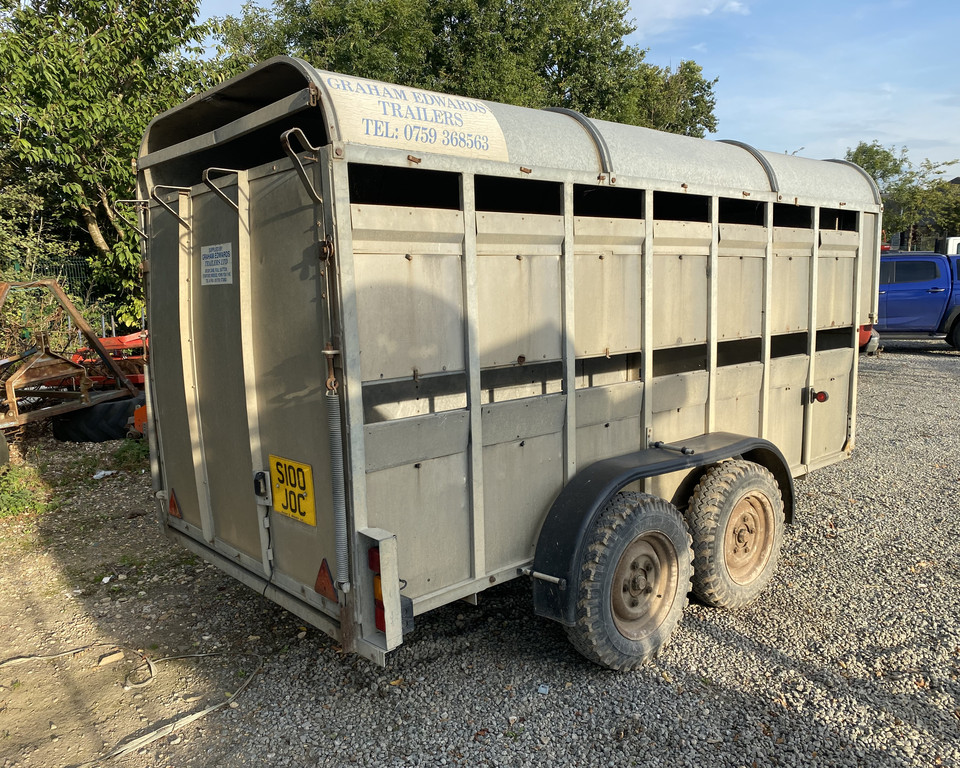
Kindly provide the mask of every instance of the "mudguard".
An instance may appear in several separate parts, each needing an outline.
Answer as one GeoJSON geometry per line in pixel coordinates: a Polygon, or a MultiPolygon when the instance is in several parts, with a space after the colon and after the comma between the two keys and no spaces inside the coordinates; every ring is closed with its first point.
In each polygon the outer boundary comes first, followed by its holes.
{"type": "Polygon", "coordinates": [[[537,578],[533,582],[534,609],[537,615],[572,627],[575,621],[577,582],[585,543],[597,517],[613,496],[626,486],[637,480],[682,470],[708,466],[736,456],[762,465],[772,472],[781,490],[786,521],[793,521],[794,489],[789,466],[778,448],[767,440],[730,433],[718,432],[681,441],[682,452],[675,447],[656,447],[596,462],[579,473],[567,484],[549,510],[538,539],[533,565],[534,574],[556,578],[558,583],[537,578]]]}

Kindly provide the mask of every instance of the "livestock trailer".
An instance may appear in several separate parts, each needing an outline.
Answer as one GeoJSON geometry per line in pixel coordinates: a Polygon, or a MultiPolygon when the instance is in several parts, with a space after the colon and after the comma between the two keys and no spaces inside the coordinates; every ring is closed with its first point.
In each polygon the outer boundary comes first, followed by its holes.
{"type": "Polygon", "coordinates": [[[183,545],[332,636],[347,650],[381,663],[413,627],[417,615],[522,575],[532,579],[534,612],[564,624],[573,643],[586,657],[606,666],[629,669],[656,654],[678,623],[690,589],[714,606],[743,606],[770,580],[793,507],[793,478],[845,458],[854,447],[858,325],[876,320],[881,201],[873,181],[857,166],[762,152],[742,143],[709,141],[595,120],[566,109],[534,110],[325,72],[295,58],[276,57],[152,120],[142,141],[138,175],[152,357],[149,381],[153,476],[161,523],[183,545]]]}

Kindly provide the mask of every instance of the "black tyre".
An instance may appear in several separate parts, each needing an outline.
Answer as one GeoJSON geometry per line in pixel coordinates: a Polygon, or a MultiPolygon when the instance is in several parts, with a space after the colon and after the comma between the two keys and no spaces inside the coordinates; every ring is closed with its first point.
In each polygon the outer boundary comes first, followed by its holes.
{"type": "Polygon", "coordinates": [[[72,442],[99,442],[126,438],[128,430],[128,423],[137,407],[144,404],[145,400],[144,394],[136,397],[104,402],[53,418],[53,431],[55,439],[72,442]]]}
{"type": "Polygon", "coordinates": [[[955,349],[960,349],[960,320],[958,320],[953,325],[946,337],[947,342],[955,349]]]}
{"type": "Polygon", "coordinates": [[[759,465],[745,460],[732,460],[710,467],[696,487],[688,505],[687,518],[693,538],[694,556],[693,592],[704,602],[714,607],[737,608],[750,603],[769,583],[775,571],[782,545],[784,524],[783,503],[779,487],[771,472],[759,465]]]}
{"type": "Polygon", "coordinates": [[[575,625],[566,629],[571,643],[586,658],[602,666],[619,670],[633,669],[657,656],[671,637],[681,618],[687,599],[692,574],[690,536],[682,516],[674,506],[662,499],[647,494],[620,493],[601,511],[588,540],[580,567],[575,625]]]}

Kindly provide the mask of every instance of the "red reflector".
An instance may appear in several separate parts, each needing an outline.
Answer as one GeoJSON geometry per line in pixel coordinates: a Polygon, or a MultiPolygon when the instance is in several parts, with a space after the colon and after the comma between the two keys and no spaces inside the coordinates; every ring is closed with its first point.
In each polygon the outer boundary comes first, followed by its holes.
{"type": "Polygon", "coordinates": [[[816,398],[817,402],[822,403],[828,401],[828,393],[824,392],[825,391],[821,391],[816,393],[816,398]]]}
{"type": "Polygon", "coordinates": [[[381,569],[380,562],[380,556],[379,549],[375,547],[368,550],[368,564],[370,569],[376,573],[380,573],[381,569]]]}
{"type": "Polygon", "coordinates": [[[179,505],[176,499],[175,493],[171,488],[168,507],[168,511],[170,516],[180,519],[182,519],[182,514],[180,510],[179,505]]]}
{"type": "Polygon", "coordinates": [[[375,603],[375,625],[378,630],[385,632],[385,610],[382,603],[375,603]]]}

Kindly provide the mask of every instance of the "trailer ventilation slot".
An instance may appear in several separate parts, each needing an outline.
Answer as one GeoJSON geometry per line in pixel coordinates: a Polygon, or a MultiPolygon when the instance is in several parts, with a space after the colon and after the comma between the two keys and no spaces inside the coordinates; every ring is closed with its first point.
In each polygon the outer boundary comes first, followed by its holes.
{"type": "Polygon", "coordinates": [[[762,349],[762,338],[752,338],[719,342],[717,346],[717,366],[723,367],[761,361],[762,349]]]}
{"type": "Polygon", "coordinates": [[[363,204],[460,210],[460,174],[425,169],[361,164],[348,164],[350,201],[355,204],[363,204]]]}
{"type": "Polygon", "coordinates": [[[475,176],[476,209],[480,211],[553,215],[563,215],[563,187],[560,183],[529,179],[519,179],[485,176],[475,176]]]}
{"type": "Polygon", "coordinates": [[[808,206],[794,205],[782,203],[778,203],[774,205],[774,227],[780,227],[802,229],[813,229],[813,208],[808,206]]]}
{"type": "Polygon", "coordinates": [[[492,403],[558,393],[562,390],[562,364],[558,362],[524,364],[507,368],[492,368],[481,371],[481,402],[492,403]]]}
{"type": "Polygon", "coordinates": [[[654,219],[661,220],[699,222],[708,223],[710,219],[710,198],[705,196],[657,191],[653,195],[654,219]]]}
{"type": "Polygon", "coordinates": [[[784,334],[771,337],[771,357],[776,358],[807,354],[808,340],[808,336],[807,332],[799,332],[801,333],[784,334]]]}
{"type": "Polygon", "coordinates": [[[758,226],[764,226],[765,222],[764,218],[765,204],[761,202],[728,198],[719,198],[719,223],[758,226]]]}
{"type": "Polygon", "coordinates": [[[653,376],[657,377],[702,370],[706,370],[707,364],[707,344],[698,344],[687,347],[678,347],[655,350],[653,354],[653,376]]]}
{"type": "Polygon", "coordinates": [[[853,232],[857,231],[857,212],[853,210],[849,210],[828,208],[821,208],[820,213],[820,230],[831,230],[848,231],[853,232]]]}
{"type": "Polygon", "coordinates": [[[626,219],[644,219],[644,194],[642,190],[634,189],[598,186],[582,185],[574,185],[574,216],[626,219]]]}
{"type": "Polygon", "coordinates": [[[818,331],[816,338],[816,352],[832,350],[850,348],[854,346],[853,327],[843,327],[841,328],[834,328],[818,331]]]}

